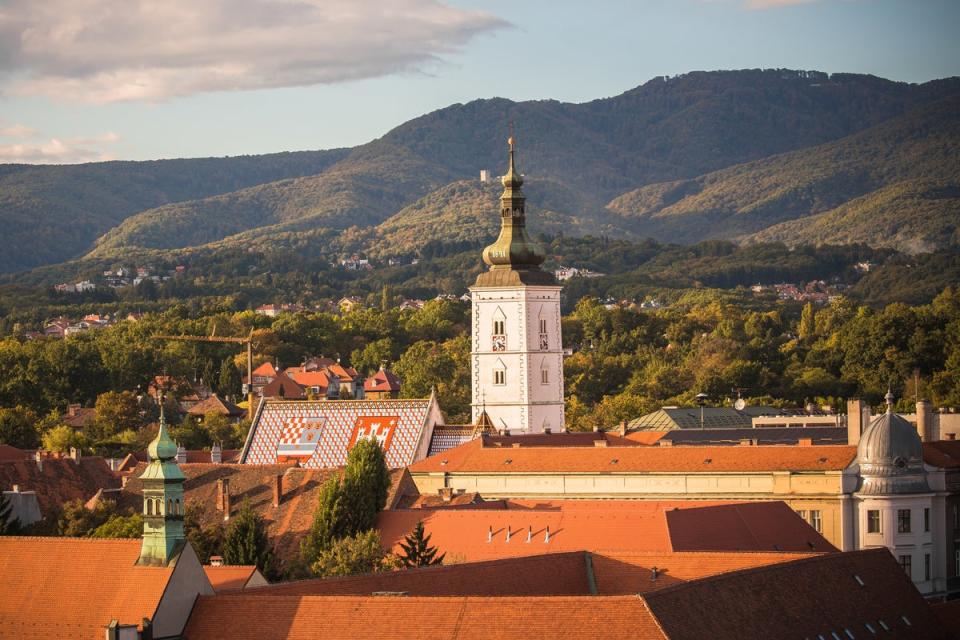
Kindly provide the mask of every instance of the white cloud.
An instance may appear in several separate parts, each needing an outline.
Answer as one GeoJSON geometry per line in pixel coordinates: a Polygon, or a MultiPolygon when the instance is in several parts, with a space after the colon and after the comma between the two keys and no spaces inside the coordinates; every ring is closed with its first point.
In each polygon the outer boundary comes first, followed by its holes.
{"type": "MultiPolygon", "coordinates": [[[[11,144],[0,144],[0,163],[59,164],[68,164],[111,160],[115,157],[102,147],[117,142],[120,138],[117,134],[109,132],[92,137],[52,138],[45,140],[32,140],[11,144]]],[[[35,137],[32,132],[25,137],[35,137]]]]}
{"type": "Polygon", "coordinates": [[[451,7],[434,0],[124,0],[9,0],[0,6],[0,72],[6,72],[9,90],[19,95],[44,95],[63,100],[99,103],[127,100],[156,101],[208,91],[259,89],[333,83],[423,69],[458,51],[475,35],[506,26],[505,22],[487,13],[451,7]]]}
{"type": "Polygon", "coordinates": [[[4,125],[0,121],[0,137],[15,138],[24,138],[34,136],[37,132],[34,128],[21,124],[17,123],[9,125],[4,125]]]}

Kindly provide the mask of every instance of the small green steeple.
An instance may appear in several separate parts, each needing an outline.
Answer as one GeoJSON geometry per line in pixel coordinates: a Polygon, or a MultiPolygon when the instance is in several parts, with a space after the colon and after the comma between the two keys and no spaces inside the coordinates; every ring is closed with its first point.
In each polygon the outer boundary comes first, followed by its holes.
{"type": "Polygon", "coordinates": [[[143,486],[143,515],[144,527],[141,552],[138,564],[160,566],[166,566],[178,555],[185,541],[183,522],[185,504],[183,490],[184,476],[176,461],[177,446],[169,436],[163,409],[163,397],[160,395],[160,414],[158,434],[147,449],[151,460],[141,477],[143,486]]]}
{"type": "Polygon", "coordinates": [[[489,269],[477,277],[476,286],[508,286],[528,284],[549,285],[557,284],[551,273],[540,270],[540,265],[545,261],[545,254],[529,237],[526,230],[525,201],[522,191],[523,179],[515,167],[515,141],[513,135],[508,139],[509,151],[508,173],[501,178],[504,190],[501,196],[501,229],[496,241],[484,249],[482,256],[489,269]]]}

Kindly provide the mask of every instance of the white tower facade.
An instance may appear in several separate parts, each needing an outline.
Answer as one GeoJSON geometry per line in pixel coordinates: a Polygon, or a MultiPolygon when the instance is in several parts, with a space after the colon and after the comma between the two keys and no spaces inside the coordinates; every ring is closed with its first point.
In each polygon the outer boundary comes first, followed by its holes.
{"type": "Polygon", "coordinates": [[[520,189],[523,179],[515,170],[513,141],[511,137],[509,170],[502,180],[505,190],[501,198],[501,230],[497,241],[484,250],[483,259],[490,269],[479,276],[471,290],[472,308],[472,406],[474,422],[484,410],[497,430],[524,433],[556,432],[564,429],[563,365],[560,302],[560,287],[551,274],[539,269],[545,256],[528,237],[525,228],[525,201],[520,189]]]}

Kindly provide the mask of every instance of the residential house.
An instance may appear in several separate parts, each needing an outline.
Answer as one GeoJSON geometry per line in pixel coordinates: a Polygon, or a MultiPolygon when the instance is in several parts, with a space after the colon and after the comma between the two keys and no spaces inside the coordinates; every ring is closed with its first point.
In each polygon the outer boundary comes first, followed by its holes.
{"type": "Polygon", "coordinates": [[[375,399],[398,398],[401,387],[401,381],[392,371],[385,369],[382,364],[380,369],[364,381],[363,386],[363,393],[365,398],[375,399]]]}

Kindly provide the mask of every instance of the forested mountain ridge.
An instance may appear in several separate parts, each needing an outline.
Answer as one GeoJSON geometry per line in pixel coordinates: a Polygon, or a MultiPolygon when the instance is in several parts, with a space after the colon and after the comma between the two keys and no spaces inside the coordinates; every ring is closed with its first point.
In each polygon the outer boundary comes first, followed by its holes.
{"type": "Polygon", "coordinates": [[[87,252],[97,237],[137,212],[166,203],[229,192],[262,182],[319,173],[344,156],[348,150],[292,152],[254,156],[166,160],[140,162],[117,161],[76,165],[0,165],[0,221],[3,225],[6,243],[0,258],[0,273],[61,262],[87,252]]]}
{"type": "MultiPolygon", "coordinates": [[[[960,92],[960,78],[912,85],[859,75],[780,70],[748,71],[696,72],[672,78],[657,78],[618,96],[575,105],[546,100],[517,103],[498,98],[454,105],[411,120],[370,143],[355,148],[304,156],[305,165],[260,172],[256,161],[280,156],[255,156],[244,160],[253,173],[229,186],[226,180],[204,180],[202,171],[187,171],[203,188],[174,188],[161,174],[127,179],[113,170],[116,164],[136,173],[151,163],[105,163],[67,167],[0,167],[0,221],[17,229],[14,249],[0,259],[0,272],[60,262],[92,249],[91,257],[103,260],[143,251],[215,246],[261,246],[275,240],[302,247],[321,237],[328,249],[331,236],[343,237],[342,247],[380,253],[395,239],[403,251],[414,251],[432,239],[445,240],[456,205],[465,194],[456,195],[456,182],[474,179],[482,168],[497,174],[504,164],[505,122],[515,121],[520,142],[519,168],[527,174],[534,228],[577,234],[611,234],[640,237],[651,233],[635,216],[607,204],[624,194],[650,185],[689,180],[725,168],[835,141],[960,92]],[[435,223],[430,233],[412,237],[401,228],[417,210],[435,223]],[[433,206],[445,215],[432,216],[433,206]],[[371,238],[366,246],[356,240],[371,238]]],[[[483,191],[490,211],[496,211],[495,190],[474,184],[473,204],[483,191]]],[[[219,168],[240,159],[209,159],[219,168]]],[[[485,233],[490,224],[481,220],[471,228],[485,233]]]]}
{"type": "Polygon", "coordinates": [[[649,185],[623,195],[611,202],[608,208],[636,221],[634,231],[640,235],[688,243],[714,238],[736,238],[746,235],[761,241],[782,241],[788,244],[861,242],[915,251],[930,251],[959,242],[955,231],[960,225],[960,97],[948,98],[833,142],[731,167],[692,179],[649,185]]]}

